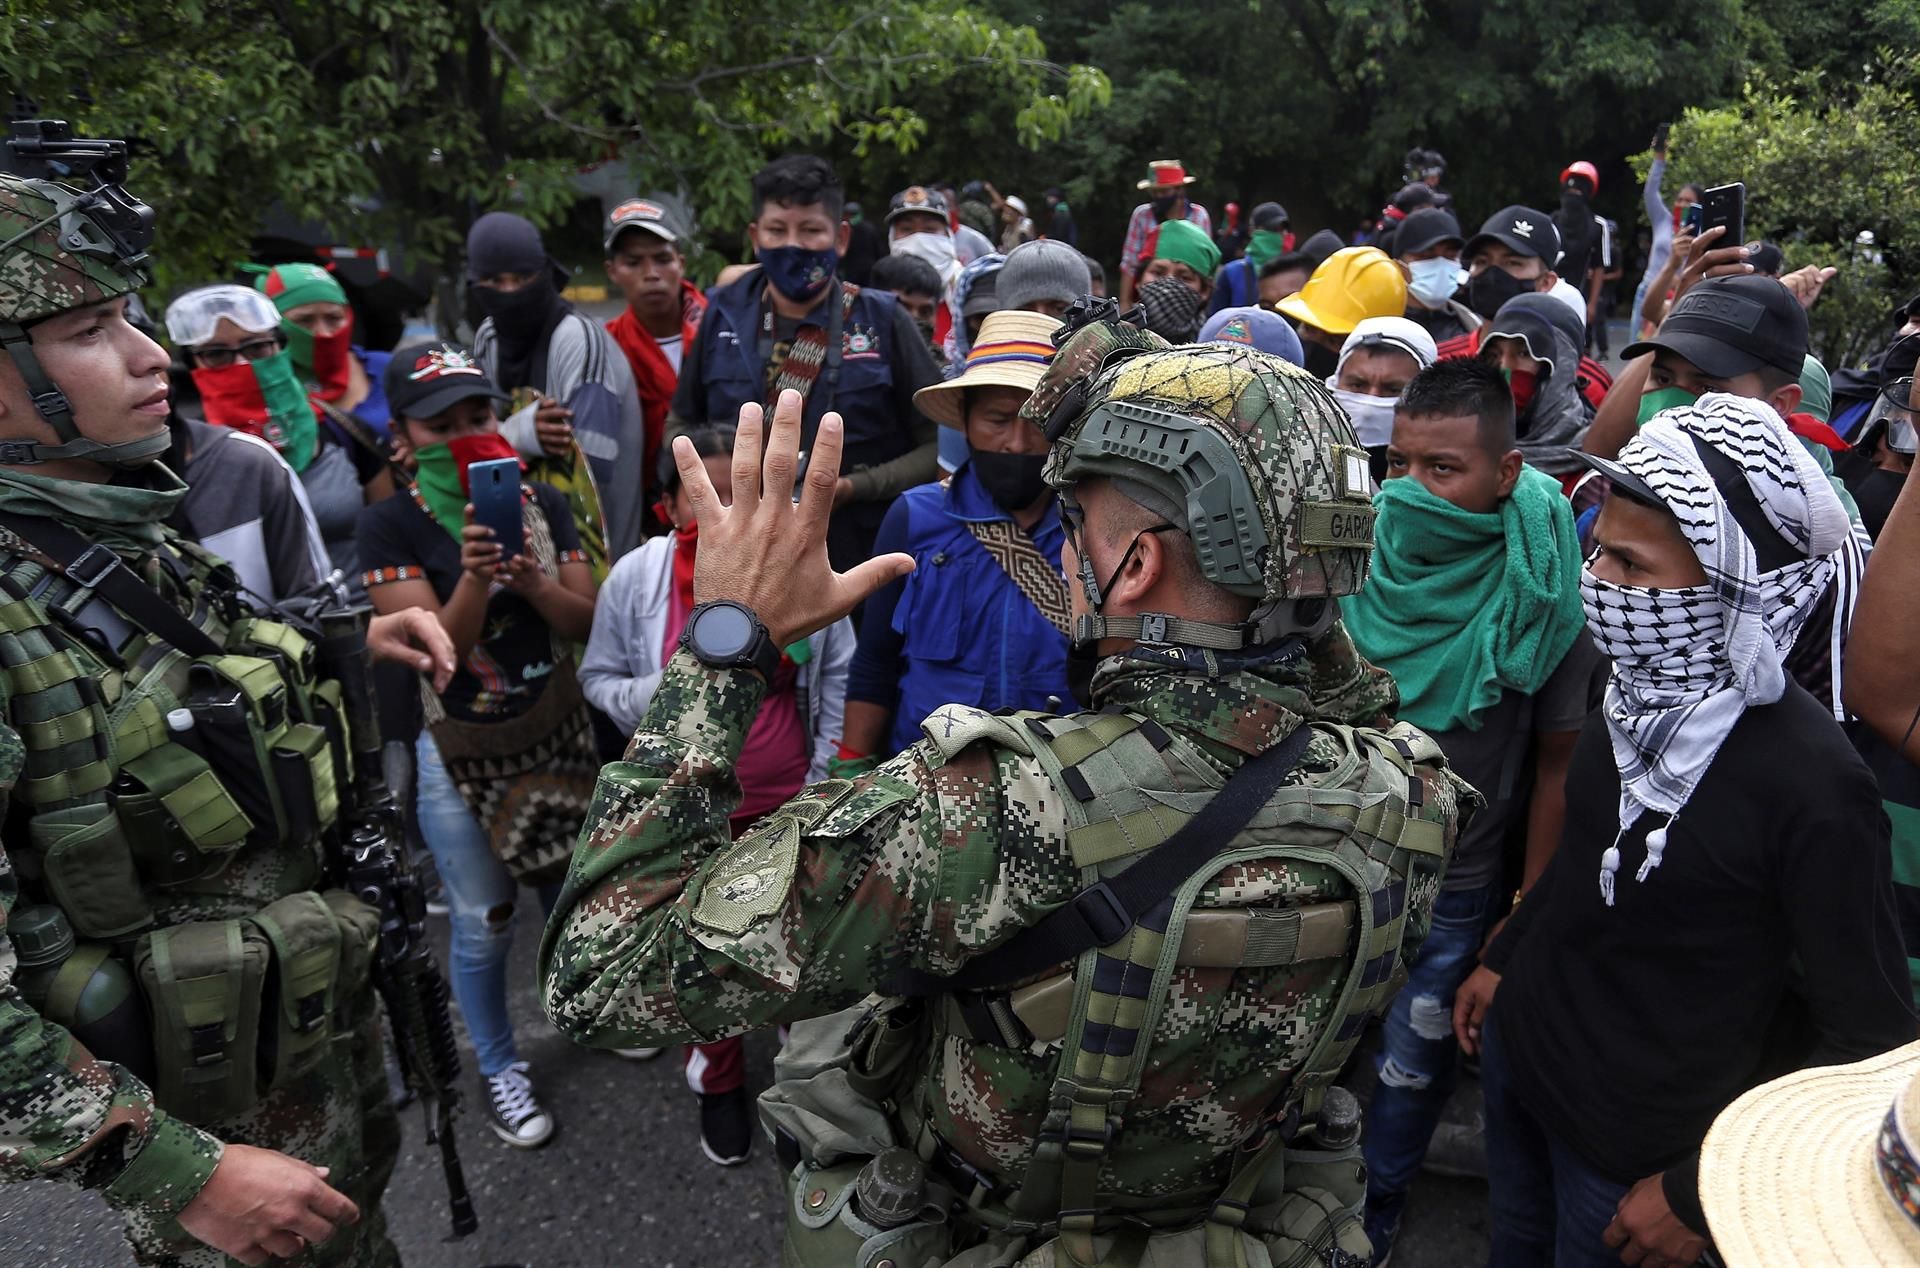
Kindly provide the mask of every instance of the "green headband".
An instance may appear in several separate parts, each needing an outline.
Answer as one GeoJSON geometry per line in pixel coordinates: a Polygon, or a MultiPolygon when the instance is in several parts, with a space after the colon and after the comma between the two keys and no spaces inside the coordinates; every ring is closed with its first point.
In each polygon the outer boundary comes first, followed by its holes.
{"type": "Polygon", "coordinates": [[[332,274],[319,265],[307,263],[286,263],[264,269],[249,265],[249,271],[257,272],[256,287],[273,301],[280,314],[309,303],[326,302],[346,305],[348,300],[344,290],[332,274]]]}

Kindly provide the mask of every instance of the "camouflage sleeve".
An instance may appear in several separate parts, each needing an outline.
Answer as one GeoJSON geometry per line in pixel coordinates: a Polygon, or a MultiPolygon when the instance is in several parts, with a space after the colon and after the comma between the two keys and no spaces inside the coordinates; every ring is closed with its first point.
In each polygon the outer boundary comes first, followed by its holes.
{"type": "Polygon", "coordinates": [[[603,1047],[711,1039],[844,1008],[872,992],[901,963],[943,972],[1070,894],[1075,875],[1008,877],[999,859],[1040,830],[1019,808],[1039,795],[1020,781],[1045,779],[1029,759],[979,743],[946,762],[927,744],[916,745],[858,781],[830,780],[811,786],[732,843],[726,818],[740,798],[732,767],[764,689],[751,673],[709,670],[682,651],[673,657],[624,761],[607,766],[541,947],[540,970],[546,1009],[555,1024],[578,1041],[603,1047]]]}
{"type": "MultiPolygon", "coordinates": [[[[22,998],[15,983],[17,961],[11,939],[0,939],[0,1180],[52,1179],[96,1190],[131,1219],[177,1241],[189,1240],[175,1221],[179,1212],[199,1194],[222,1154],[222,1142],[156,1108],[151,1090],[120,1066],[96,1060],[62,1028],[45,1020],[22,998]]],[[[0,817],[22,759],[20,741],[12,730],[0,724],[0,817]]],[[[18,902],[18,880],[4,849],[0,847],[0,933],[18,902]]]]}

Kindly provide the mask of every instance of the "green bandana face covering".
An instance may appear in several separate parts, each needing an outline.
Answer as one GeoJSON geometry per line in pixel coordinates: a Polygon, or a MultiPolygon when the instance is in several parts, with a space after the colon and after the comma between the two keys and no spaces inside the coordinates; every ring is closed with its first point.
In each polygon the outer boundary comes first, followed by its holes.
{"type": "Polygon", "coordinates": [[[1266,230],[1254,230],[1246,248],[1246,255],[1256,273],[1269,261],[1284,252],[1284,234],[1278,231],[1266,230]]]}
{"type": "Polygon", "coordinates": [[[462,468],[450,445],[440,444],[418,450],[415,454],[416,464],[415,486],[429,512],[456,540],[460,540],[468,497],[462,486],[462,468]]]}
{"type": "Polygon", "coordinates": [[[296,472],[304,471],[314,458],[318,440],[318,422],[289,354],[283,351],[254,362],[236,361],[233,365],[217,368],[197,367],[191,372],[208,422],[251,433],[270,442],[296,472]]]}
{"type": "Polygon", "coordinates": [[[1636,427],[1642,427],[1656,414],[1663,410],[1693,404],[1697,397],[1681,388],[1671,387],[1642,395],[1636,417],[1636,427]]]}
{"type": "Polygon", "coordinates": [[[286,338],[286,354],[291,360],[298,375],[303,378],[310,378],[313,374],[314,335],[306,328],[289,321],[282,320],[279,327],[280,333],[286,338]]]}

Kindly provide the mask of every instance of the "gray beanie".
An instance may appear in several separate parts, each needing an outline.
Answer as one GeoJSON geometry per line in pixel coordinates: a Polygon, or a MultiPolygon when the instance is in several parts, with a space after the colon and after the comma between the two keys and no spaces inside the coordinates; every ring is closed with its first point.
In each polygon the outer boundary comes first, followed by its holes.
{"type": "Polygon", "coordinates": [[[1079,251],[1061,241],[1038,239],[1020,245],[1008,254],[998,280],[999,303],[1002,310],[1023,310],[1036,301],[1049,300],[1069,304],[1091,292],[1090,272],[1079,251]]]}

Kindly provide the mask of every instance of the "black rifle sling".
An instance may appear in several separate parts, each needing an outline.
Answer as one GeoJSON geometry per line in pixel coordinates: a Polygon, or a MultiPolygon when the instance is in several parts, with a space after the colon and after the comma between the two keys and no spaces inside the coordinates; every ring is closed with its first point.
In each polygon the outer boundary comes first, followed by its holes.
{"type": "Polygon", "coordinates": [[[0,525],[41,552],[69,579],[99,595],[136,624],[190,656],[220,655],[224,649],[135,573],[108,546],[90,542],[66,526],[48,518],[0,513],[0,525]]]}
{"type": "Polygon", "coordinates": [[[1311,738],[1310,727],[1303,722],[1278,745],[1247,761],[1187,823],[1112,879],[1093,885],[1007,941],[967,961],[957,972],[943,977],[908,967],[894,974],[883,989],[895,996],[926,996],[956,991],[1000,988],[1074,959],[1085,951],[1117,942],[1145,915],[1220,854],[1266,804],[1297,763],[1311,738]]]}

